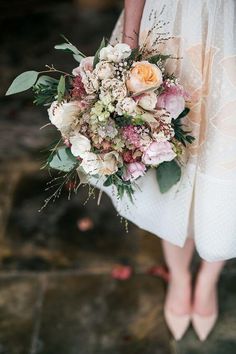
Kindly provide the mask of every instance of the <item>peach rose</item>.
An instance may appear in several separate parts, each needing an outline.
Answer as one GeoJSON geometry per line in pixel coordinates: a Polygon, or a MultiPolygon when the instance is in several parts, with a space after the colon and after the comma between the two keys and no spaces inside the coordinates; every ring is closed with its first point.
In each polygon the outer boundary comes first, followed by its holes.
{"type": "Polygon", "coordinates": [[[162,73],[160,69],[154,64],[152,64],[147,61],[142,61],[140,62],[136,62],[133,66],[130,72],[129,77],[126,83],[128,90],[133,93],[139,93],[146,90],[151,89],[155,89],[159,87],[162,83],[162,73]]]}

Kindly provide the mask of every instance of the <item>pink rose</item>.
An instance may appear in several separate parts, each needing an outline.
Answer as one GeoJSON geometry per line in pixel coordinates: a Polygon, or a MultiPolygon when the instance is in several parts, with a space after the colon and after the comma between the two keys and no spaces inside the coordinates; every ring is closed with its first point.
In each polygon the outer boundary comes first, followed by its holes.
{"type": "Polygon", "coordinates": [[[185,100],[183,96],[179,94],[175,94],[166,92],[167,93],[164,93],[159,96],[158,97],[157,103],[157,107],[161,108],[165,108],[170,114],[171,118],[173,118],[175,119],[181,114],[185,107],[185,100]]]}
{"type": "Polygon", "coordinates": [[[83,73],[89,71],[87,72],[92,72],[93,70],[93,63],[94,57],[90,56],[91,57],[86,57],[82,59],[79,66],[73,69],[72,73],[75,77],[76,76],[83,74],[83,73]]]}
{"type": "Polygon", "coordinates": [[[142,158],[142,162],[147,165],[152,165],[156,166],[165,161],[169,161],[173,160],[176,156],[175,152],[172,149],[171,144],[167,141],[161,141],[157,142],[152,142],[145,151],[142,158]]]}
{"type": "Polygon", "coordinates": [[[143,176],[145,172],[146,168],[144,164],[140,162],[132,162],[126,165],[126,169],[124,174],[122,178],[123,178],[124,181],[131,181],[135,180],[139,177],[143,176]]]}

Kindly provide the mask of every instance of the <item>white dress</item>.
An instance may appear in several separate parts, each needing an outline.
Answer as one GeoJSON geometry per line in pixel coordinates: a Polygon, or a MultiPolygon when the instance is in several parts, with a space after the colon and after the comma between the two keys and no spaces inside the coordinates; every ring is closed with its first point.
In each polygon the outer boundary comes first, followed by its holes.
{"type": "MultiPolygon", "coordinates": [[[[157,13],[157,19],[166,22],[165,29],[173,38],[166,42],[162,50],[167,53],[184,58],[179,60],[171,60],[168,70],[176,71],[191,97],[190,107],[191,111],[188,117],[188,122],[196,139],[195,143],[189,147],[189,158],[186,167],[183,171],[181,181],[165,194],[161,194],[155,176],[155,171],[151,170],[142,178],[138,182],[140,189],[135,192],[135,202],[132,206],[128,199],[117,200],[115,188],[104,188],[99,185],[111,197],[116,208],[120,214],[140,227],[176,245],[183,246],[187,237],[194,237],[197,250],[202,258],[208,261],[223,260],[236,257],[236,0],[147,0],[143,13],[140,31],[140,44],[144,39],[146,34],[153,24],[154,19],[149,18],[154,9],[157,13]]],[[[122,14],[113,33],[112,42],[121,41],[123,25],[123,14],[122,14]]]]}

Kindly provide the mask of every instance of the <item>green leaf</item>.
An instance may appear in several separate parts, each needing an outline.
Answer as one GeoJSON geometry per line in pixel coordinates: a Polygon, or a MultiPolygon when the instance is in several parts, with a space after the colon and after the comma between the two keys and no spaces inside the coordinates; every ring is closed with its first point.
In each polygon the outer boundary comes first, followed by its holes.
{"type": "Polygon", "coordinates": [[[78,163],[78,160],[75,158],[72,159],[68,153],[68,147],[59,147],[56,152],[53,156],[51,160],[52,161],[48,161],[50,167],[57,170],[65,172],[69,172],[74,168],[75,168],[78,163]]]}
{"type": "Polygon", "coordinates": [[[137,48],[133,48],[129,57],[128,60],[136,60],[140,52],[140,50],[138,46],[137,48]]]}
{"type": "Polygon", "coordinates": [[[44,85],[50,86],[48,85],[52,84],[56,84],[54,83],[58,84],[58,80],[52,77],[45,75],[43,75],[39,77],[35,84],[35,86],[44,85]]]}
{"type": "Polygon", "coordinates": [[[15,78],[11,85],[6,93],[6,95],[10,95],[15,94],[20,92],[25,91],[32,87],[35,83],[39,74],[39,72],[35,71],[26,71],[15,78]]]}
{"type": "Polygon", "coordinates": [[[156,174],[157,179],[161,193],[165,193],[166,192],[175,184],[180,180],[181,174],[181,169],[178,163],[174,160],[170,161],[164,162],[157,167],[156,174]]]}
{"type": "Polygon", "coordinates": [[[78,48],[73,45],[72,44],[68,42],[69,43],[65,43],[59,44],[54,46],[55,49],[60,50],[64,50],[62,51],[73,53],[73,56],[76,61],[80,62],[82,58],[86,57],[85,56],[82,52],[78,50],[78,48]]]}
{"type": "Polygon", "coordinates": [[[105,38],[103,38],[97,51],[95,54],[93,64],[93,68],[95,68],[97,63],[99,62],[99,56],[101,49],[105,47],[106,46],[106,42],[105,38]]]}
{"type": "Polygon", "coordinates": [[[159,61],[159,60],[164,61],[171,57],[170,55],[164,55],[159,54],[155,55],[147,59],[148,61],[149,62],[155,64],[159,61]]]}
{"type": "Polygon", "coordinates": [[[107,187],[113,184],[113,180],[111,176],[109,176],[103,184],[103,186],[107,187]]]}
{"type": "Polygon", "coordinates": [[[73,54],[74,59],[78,62],[79,62],[80,64],[81,60],[85,57],[80,54],[73,54]]]}
{"type": "Polygon", "coordinates": [[[62,75],[60,78],[57,88],[58,98],[58,102],[61,102],[63,99],[65,92],[65,77],[62,75]]]}
{"type": "Polygon", "coordinates": [[[183,118],[184,117],[189,113],[190,109],[186,107],[180,115],[179,115],[177,119],[183,118]]]}

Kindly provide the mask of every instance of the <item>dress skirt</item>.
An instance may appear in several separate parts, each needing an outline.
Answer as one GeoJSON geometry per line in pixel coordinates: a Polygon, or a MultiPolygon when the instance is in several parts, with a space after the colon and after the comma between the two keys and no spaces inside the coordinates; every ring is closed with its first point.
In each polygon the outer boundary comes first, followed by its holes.
{"type": "MultiPolygon", "coordinates": [[[[194,237],[197,250],[202,258],[208,261],[225,260],[236,256],[236,0],[147,0],[144,9],[141,24],[139,40],[141,45],[156,20],[163,24],[163,29],[171,38],[163,44],[159,44],[159,48],[162,52],[180,58],[175,60],[169,59],[167,65],[168,71],[173,72],[180,77],[180,82],[184,85],[190,96],[189,108],[190,112],[187,118],[187,123],[196,139],[193,144],[188,146],[188,159],[186,165],[183,169],[181,180],[166,193],[160,193],[154,170],[149,170],[146,175],[138,180],[139,189],[135,192],[133,206],[127,196],[118,201],[114,186],[105,188],[98,184],[111,198],[118,212],[123,216],[140,227],[174,244],[182,247],[188,237],[194,237]]],[[[112,36],[112,43],[122,40],[123,14],[121,14],[112,36]]],[[[153,30],[149,45],[153,45],[157,33],[153,30]]]]}

